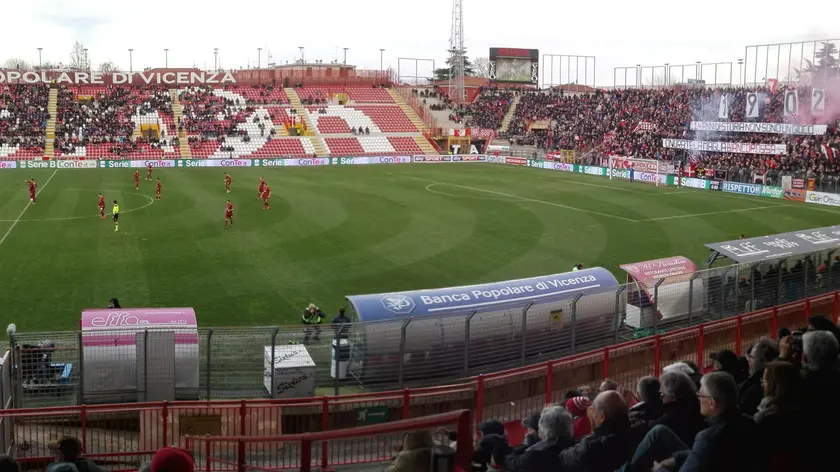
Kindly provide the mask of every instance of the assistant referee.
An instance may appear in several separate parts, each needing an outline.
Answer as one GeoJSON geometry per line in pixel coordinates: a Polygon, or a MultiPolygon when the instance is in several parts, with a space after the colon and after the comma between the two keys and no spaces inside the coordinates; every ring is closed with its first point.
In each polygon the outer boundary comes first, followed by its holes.
{"type": "Polygon", "coordinates": [[[115,232],[119,232],[119,217],[120,207],[116,199],[113,202],[113,206],[112,210],[113,220],[115,224],[115,232]]]}

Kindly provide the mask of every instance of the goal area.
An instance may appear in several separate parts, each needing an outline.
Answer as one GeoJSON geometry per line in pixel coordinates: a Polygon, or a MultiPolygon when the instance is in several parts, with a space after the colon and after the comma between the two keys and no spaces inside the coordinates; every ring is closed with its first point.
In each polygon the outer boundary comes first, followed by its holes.
{"type": "Polygon", "coordinates": [[[656,185],[665,184],[666,178],[668,174],[673,174],[675,167],[672,162],[649,159],[643,159],[618,156],[609,156],[608,169],[609,179],[631,180],[630,179],[632,169],[633,181],[643,183],[656,185]]]}

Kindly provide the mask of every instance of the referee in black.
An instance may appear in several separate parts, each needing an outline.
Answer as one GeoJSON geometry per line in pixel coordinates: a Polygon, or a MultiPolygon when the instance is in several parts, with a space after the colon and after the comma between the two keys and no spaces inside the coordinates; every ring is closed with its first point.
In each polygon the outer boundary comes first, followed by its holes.
{"type": "Polygon", "coordinates": [[[119,232],[119,219],[120,207],[116,199],[113,202],[113,206],[112,210],[113,220],[115,224],[115,232],[119,232]]]}

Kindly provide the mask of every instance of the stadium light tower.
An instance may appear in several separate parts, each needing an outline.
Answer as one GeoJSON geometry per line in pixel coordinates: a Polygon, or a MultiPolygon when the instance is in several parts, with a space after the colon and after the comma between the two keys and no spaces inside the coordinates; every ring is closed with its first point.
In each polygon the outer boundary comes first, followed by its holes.
{"type": "Polygon", "coordinates": [[[91,69],[88,52],[88,48],[84,48],[85,59],[85,63],[86,69],[90,70],[91,69]]]}
{"type": "Polygon", "coordinates": [[[260,69],[261,63],[261,54],[262,48],[260,47],[257,48],[258,54],[257,70],[258,69],[260,69]]]}
{"type": "Polygon", "coordinates": [[[384,70],[384,53],[385,49],[383,48],[381,48],[379,49],[380,53],[380,71],[384,70]]]}
{"type": "Polygon", "coordinates": [[[347,52],[349,48],[345,47],[343,48],[344,54],[343,64],[346,65],[347,63],[347,52]]]}
{"type": "Polygon", "coordinates": [[[304,47],[302,46],[297,47],[299,48],[301,56],[301,63],[304,64],[305,64],[304,53],[304,47]]]}
{"type": "Polygon", "coordinates": [[[451,99],[457,103],[463,103],[465,96],[464,73],[464,56],[465,52],[464,47],[463,10],[463,0],[453,0],[452,19],[450,42],[450,52],[451,56],[450,73],[448,91],[451,99]]]}
{"type": "Polygon", "coordinates": [[[133,73],[133,49],[131,48],[128,49],[129,53],[129,60],[130,68],[129,66],[130,72],[131,73],[133,73]]]}
{"type": "Polygon", "coordinates": [[[217,72],[218,72],[218,52],[219,48],[214,48],[214,71],[217,72]]]}
{"type": "Polygon", "coordinates": [[[37,50],[38,50],[39,64],[39,69],[43,68],[42,67],[42,52],[43,48],[42,47],[38,47],[37,50]]]}
{"type": "Polygon", "coordinates": [[[168,53],[169,49],[167,48],[164,49],[165,53],[165,68],[169,69],[168,68],[168,53]]]}
{"type": "Polygon", "coordinates": [[[742,58],[737,59],[737,60],[739,68],[738,69],[739,74],[738,77],[738,83],[740,84],[742,81],[742,68],[744,61],[742,58]]]}

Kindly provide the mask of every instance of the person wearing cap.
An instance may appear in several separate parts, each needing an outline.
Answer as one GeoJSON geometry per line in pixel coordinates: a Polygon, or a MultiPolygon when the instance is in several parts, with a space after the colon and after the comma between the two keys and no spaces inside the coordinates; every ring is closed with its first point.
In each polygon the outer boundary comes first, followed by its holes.
{"type": "Polygon", "coordinates": [[[574,417],[574,432],[573,437],[576,443],[578,442],[584,437],[591,433],[591,425],[587,414],[588,409],[591,405],[591,400],[587,397],[583,396],[579,396],[568,400],[565,405],[566,410],[574,417]]]}
{"type": "Polygon", "coordinates": [[[739,384],[743,382],[747,379],[747,373],[741,369],[741,364],[737,355],[732,350],[724,350],[710,354],[710,358],[714,363],[715,371],[721,371],[729,373],[739,384]]]}
{"type": "Polygon", "coordinates": [[[521,445],[515,448],[514,449],[514,453],[521,453],[531,446],[536,444],[541,441],[538,432],[539,423],[541,414],[540,412],[536,412],[522,419],[522,424],[526,430],[526,434],[521,445]]]}
{"type": "Polygon", "coordinates": [[[71,465],[79,472],[107,472],[103,468],[99,466],[92,460],[82,457],[82,445],[79,439],[71,436],[63,436],[56,440],[48,443],[48,448],[55,453],[56,458],[56,462],[51,463],[47,468],[47,472],[68,472],[74,470],[67,465],[71,465]]]}
{"type": "Polygon", "coordinates": [[[156,452],[152,460],[149,468],[149,472],[193,472],[195,465],[194,459],[190,452],[183,449],[172,447],[164,447],[156,452]]]}
{"type": "Polygon", "coordinates": [[[480,438],[475,444],[472,457],[472,468],[473,472],[486,472],[491,461],[495,456],[495,460],[499,461],[501,457],[506,457],[511,451],[505,432],[504,426],[499,420],[488,420],[479,425],[480,438]]]}
{"type": "Polygon", "coordinates": [[[560,469],[559,455],[561,451],[574,445],[573,436],[573,419],[570,413],[560,406],[548,406],[540,413],[536,413],[525,419],[530,421],[536,419],[537,423],[535,427],[538,431],[539,442],[527,448],[518,448],[510,454],[504,464],[504,471],[511,472],[556,471],[560,469]]]}

